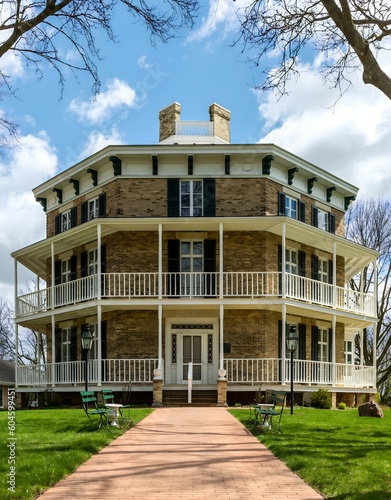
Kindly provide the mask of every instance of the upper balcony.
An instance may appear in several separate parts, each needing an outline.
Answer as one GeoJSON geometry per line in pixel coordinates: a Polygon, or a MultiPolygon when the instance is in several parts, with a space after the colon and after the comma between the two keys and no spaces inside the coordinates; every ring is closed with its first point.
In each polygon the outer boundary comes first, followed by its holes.
{"type": "Polygon", "coordinates": [[[374,294],[366,294],[288,273],[274,272],[209,272],[162,273],[159,279],[159,272],[145,273],[132,273],[102,273],[100,280],[98,275],[93,275],[20,296],[16,300],[16,318],[22,318],[59,308],[99,299],[124,299],[130,302],[138,300],[159,300],[169,298],[192,299],[226,299],[235,300],[239,303],[257,299],[290,299],[299,303],[325,307],[329,313],[333,310],[372,318],[376,317],[376,300],[374,294]]]}

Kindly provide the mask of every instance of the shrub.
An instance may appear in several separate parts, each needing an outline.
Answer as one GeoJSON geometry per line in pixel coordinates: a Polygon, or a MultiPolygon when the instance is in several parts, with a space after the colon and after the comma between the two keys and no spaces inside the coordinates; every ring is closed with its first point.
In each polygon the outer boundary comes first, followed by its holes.
{"type": "Polygon", "coordinates": [[[346,408],[346,403],[342,402],[341,401],[338,405],[338,409],[343,410],[347,409],[346,408]]]}
{"type": "Polygon", "coordinates": [[[332,405],[331,396],[328,392],[329,391],[322,389],[317,390],[319,391],[314,392],[311,396],[310,402],[311,406],[315,408],[326,409],[330,409],[332,405]]]}

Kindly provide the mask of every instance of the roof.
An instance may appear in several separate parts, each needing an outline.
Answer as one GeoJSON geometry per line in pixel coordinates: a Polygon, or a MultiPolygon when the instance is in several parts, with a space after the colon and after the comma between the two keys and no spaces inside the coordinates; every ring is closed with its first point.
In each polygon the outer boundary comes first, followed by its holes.
{"type": "Polygon", "coordinates": [[[0,384],[9,383],[15,383],[15,365],[13,362],[4,360],[0,360],[0,384]]]}

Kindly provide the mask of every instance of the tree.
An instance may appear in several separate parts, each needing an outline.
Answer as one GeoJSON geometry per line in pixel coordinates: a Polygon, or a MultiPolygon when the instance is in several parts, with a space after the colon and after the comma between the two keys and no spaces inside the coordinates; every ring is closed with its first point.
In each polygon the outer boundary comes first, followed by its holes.
{"type": "MultiPolygon", "coordinates": [[[[101,29],[107,34],[110,40],[115,41],[115,35],[112,29],[112,18],[121,6],[125,6],[130,16],[143,23],[151,33],[152,42],[156,39],[166,42],[184,27],[192,26],[198,5],[198,0],[160,0],[159,2],[143,0],[45,0],[38,1],[10,0],[0,2],[0,29],[1,35],[0,58],[11,52],[22,59],[25,64],[36,69],[38,77],[42,77],[45,62],[57,71],[61,90],[64,86],[64,69],[68,68],[76,75],[79,71],[86,72],[92,77],[93,84],[92,88],[93,94],[99,93],[100,83],[96,61],[100,59],[99,49],[96,45],[94,35],[95,31],[101,29]],[[73,51],[77,57],[68,58],[69,50],[73,51]]],[[[9,138],[14,138],[16,131],[15,125],[0,114],[0,144],[6,145],[9,138]]],[[[4,69],[0,67],[0,99],[14,93],[12,78],[4,69]]]]}
{"type": "Polygon", "coordinates": [[[373,85],[391,99],[391,79],[381,68],[378,57],[380,52],[388,51],[391,32],[391,3],[387,0],[255,0],[239,13],[241,28],[238,36],[234,43],[243,42],[246,49],[255,50],[255,55],[249,58],[258,65],[265,55],[279,58],[276,67],[268,70],[264,81],[259,87],[262,91],[276,90],[281,97],[286,93],[286,83],[291,77],[299,75],[299,55],[305,56],[306,49],[312,49],[318,54],[319,72],[324,78],[340,90],[341,96],[351,84],[350,77],[351,72],[361,71],[364,83],[373,85]]]}
{"type": "MultiPolygon", "coordinates": [[[[373,365],[373,342],[376,346],[377,384],[381,392],[388,395],[391,388],[391,202],[387,200],[369,200],[365,201],[358,201],[351,205],[346,215],[346,237],[360,244],[376,250],[380,253],[377,262],[377,276],[374,276],[374,270],[372,266],[365,269],[361,277],[364,282],[351,279],[351,286],[356,290],[361,290],[361,285],[364,292],[368,292],[372,283],[377,279],[378,295],[378,316],[379,320],[375,332],[370,328],[363,330],[363,357],[366,365],[373,365]]],[[[360,349],[359,342],[356,347],[360,349]]]]}

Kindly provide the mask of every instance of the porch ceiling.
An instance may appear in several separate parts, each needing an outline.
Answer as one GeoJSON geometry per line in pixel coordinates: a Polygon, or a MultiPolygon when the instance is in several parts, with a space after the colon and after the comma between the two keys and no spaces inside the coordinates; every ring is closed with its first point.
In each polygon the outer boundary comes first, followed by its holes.
{"type": "Polygon", "coordinates": [[[13,258],[44,280],[46,276],[46,261],[50,258],[52,244],[56,255],[88,242],[97,240],[99,225],[102,238],[115,232],[132,231],[145,231],[158,232],[160,223],[163,231],[209,231],[218,232],[222,223],[223,232],[242,231],[265,231],[282,237],[284,227],[287,240],[299,241],[304,244],[332,254],[335,246],[337,254],[345,257],[345,279],[346,281],[378,257],[378,253],[341,237],[334,235],[287,217],[272,217],[224,217],[202,218],[135,218],[95,219],[74,228],[66,232],[33,244],[12,253],[13,258]]]}

